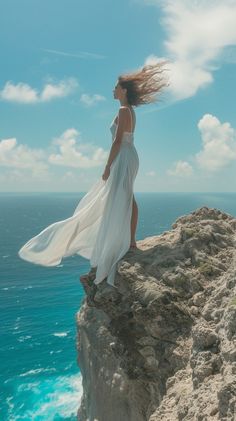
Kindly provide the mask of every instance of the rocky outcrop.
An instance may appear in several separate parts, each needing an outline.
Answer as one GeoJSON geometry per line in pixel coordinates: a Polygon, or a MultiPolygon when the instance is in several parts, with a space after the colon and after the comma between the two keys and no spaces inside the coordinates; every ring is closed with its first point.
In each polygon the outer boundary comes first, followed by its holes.
{"type": "Polygon", "coordinates": [[[139,250],[128,252],[119,263],[115,284],[117,289],[108,285],[105,280],[97,286],[93,284],[94,271],[81,278],[86,294],[77,317],[78,334],[77,338],[78,360],[83,379],[83,395],[78,414],[78,421],[131,421],[222,420],[233,421],[236,410],[236,259],[235,249],[236,219],[220,210],[203,207],[188,215],[178,218],[170,231],[137,242],[139,250]]]}

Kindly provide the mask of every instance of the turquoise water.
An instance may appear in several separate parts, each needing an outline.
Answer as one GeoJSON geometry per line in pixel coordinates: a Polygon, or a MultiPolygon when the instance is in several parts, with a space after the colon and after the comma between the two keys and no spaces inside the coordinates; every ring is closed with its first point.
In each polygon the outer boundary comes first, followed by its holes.
{"type": "MultiPolygon", "coordinates": [[[[62,260],[60,266],[48,268],[26,262],[18,258],[17,251],[26,241],[51,223],[70,216],[84,193],[65,193],[5,194],[1,193],[0,198],[0,307],[1,314],[0,333],[0,384],[1,390],[0,421],[31,420],[41,421],[76,420],[76,414],[82,393],[82,385],[80,371],[77,361],[76,338],[76,314],[79,310],[84,293],[78,277],[89,270],[89,261],[77,255],[62,260]]],[[[215,207],[236,217],[236,193],[134,193],[140,210],[136,236],[137,240],[160,233],[169,229],[176,218],[201,206],[215,207]]]]}

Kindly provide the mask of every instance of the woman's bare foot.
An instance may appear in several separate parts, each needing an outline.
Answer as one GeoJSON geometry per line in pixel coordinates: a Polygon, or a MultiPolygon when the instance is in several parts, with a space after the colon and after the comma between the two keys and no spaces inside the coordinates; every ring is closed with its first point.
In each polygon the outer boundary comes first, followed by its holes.
{"type": "Polygon", "coordinates": [[[130,244],[130,250],[134,250],[138,248],[136,242],[136,241],[132,242],[130,244]]]}

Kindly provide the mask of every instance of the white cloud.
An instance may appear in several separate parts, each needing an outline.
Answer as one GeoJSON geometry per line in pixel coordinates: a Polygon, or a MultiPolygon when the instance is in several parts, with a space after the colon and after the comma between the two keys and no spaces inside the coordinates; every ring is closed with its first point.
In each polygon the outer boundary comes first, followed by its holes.
{"type": "Polygon", "coordinates": [[[75,78],[69,78],[58,83],[54,83],[52,82],[46,83],[41,92],[41,94],[39,91],[25,83],[20,82],[17,84],[15,84],[10,81],[6,82],[4,87],[0,93],[0,98],[3,100],[12,102],[29,104],[43,102],[47,102],[52,100],[56,98],[64,97],[70,94],[77,88],[78,84],[75,78]]]}
{"type": "Polygon", "coordinates": [[[108,152],[106,152],[103,148],[94,146],[90,144],[82,144],[78,143],[78,137],[80,133],[75,129],[67,129],[58,139],[53,140],[53,145],[59,146],[59,153],[54,153],[49,156],[48,160],[51,164],[71,167],[80,168],[89,168],[98,167],[104,164],[108,156],[108,152]],[[89,153],[89,155],[85,155],[85,153],[89,153]]]}
{"type": "Polygon", "coordinates": [[[105,97],[98,94],[90,95],[86,94],[82,94],[80,98],[80,101],[87,106],[91,106],[95,104],[100,101],[104,101],[106,99],[105,97]]]}
{"type": "Polygon", "coordinates": [[[209,171],[217,171],[231,163],[232,160],[236,160],[236,131],[232,128],[228,122],[222,123],[214,116],[210,114],[205,114],[200,120],[198,124],[198,128],[201,134],[203,146],[200,152],[196,154],[196,162],[200,167],[209,171]]]}
{"type": "Polygon", "coordinates": [[[70,128],[63,133],[59,138],[53,139],[47,148],[43,149],[32,148],[26,145],[17,144],[17,138],[9,138],[0,140],[0,162],[1,176],[0,180],[11,181],[28,181],[32,178],[40,180],[49,180],[55,177],[55,166],[74,168],[85,168],[85,173],[74,173],[69,169],[62,174],[62,181],[74,181],[79,177],[83,179],[88,178],[90,174],[87,171],[87,169],[99,167],[105,164],[109,153],[100,147],[97,147],[90,143],[79,143],[78,139],[79,133],[75,128],[70,128]],[[56,149],[57,153],[51,153],[56,149]]]}
{"type": "Polygon", "coordinates": [[[64,97],[70,94],[76,89],[78,85],[77,81],[73,78],[69,78],[68,80],[62,81],[57,84],[46,84],[41,94],[40,99],[42,102],[49,101],[52,99],[60,97],[64,97]]]}
{"type": "MultiPolygon", "coordinates": [[[[169,70],[168,75],[170,85],[167,89],[175,100],[179,100],[193,96],[201,88],[203,88],[213,82],[213,73],[219,66],[216,61],[225,58],[222,53],[224,48],[236,45],[236,0],[226,0],[222,1],[218,0],[211,1],[207,0],[196,1],[182,0],[143,0],[146,4],[155,5],[163,10],[163,16],[161,22],[167,34],[167,38],[164,43],[166,50],[167,58],[162,57],[171,61],[168,65],[169,70]]],[[[158,60],[156,56],[150,55],[146,60],[145,65],[158,60]]],[[[232,55],[232,62],[235,62],[235,55],[232,55]]],[[[227,62],[231,58],[227,56],[227,62]]]]}
{"type": "MultiPolygon", "coordinates": [[[[229,122],[221,123],[218,118],[210,114],[206,114],[198,121],[198,128],[200,132],[202,141],[202,149],[193,156],[193,162],[200,170],[204,170],[208,173],[215,173],[228,166],[231,162],[236,160],[236,131],[231,126],[229,122]]],[[[186,161],[179,160],[179,161],[175,163],[171,169],[167,170],[167,174],[173,176],[189,176],[193,174],[193,167],[186,161]]]]}
{"type": "Polygon", "coordinates": [[[167,170],[167,174],[171,176],[184,177],[192,175],[193,171],[193,169],[191,165],[186,161],[185,161],[180,160],[175,163],[174,164],[172,169],[167,170]]]}
{"type": "Polygon", "coordinates": [[[0,141],[0,166],[7,167],[11,167],[17,169],[29,170],[33,176],[38,176],[45,175],[47,172],[48,166],[45,162],[45,152],[40,149],[32,149],[25,145],[17,145],[17,141],[16,138],[8,138],[0,141]]]}
{"type": "Polygon", "coordinates": [[[3,89],[0,94],[1,99],[12,102],[27,103],[34,103],[38,101],[38,92],[27,84],[21,82],[15,85],[9,81],[7,81],[3,89]]]}

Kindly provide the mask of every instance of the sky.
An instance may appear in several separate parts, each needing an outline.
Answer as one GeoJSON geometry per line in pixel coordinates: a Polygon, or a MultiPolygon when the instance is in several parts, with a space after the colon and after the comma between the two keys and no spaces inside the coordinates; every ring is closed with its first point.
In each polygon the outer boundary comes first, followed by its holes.
{"type": "Polygon", "coordinates": [[[140,163],[134,186],[135,192],[236,192],[236,0],[164,0],[98,0],[94,1],[84,0],[1,0],[0,35],[1,68],[0,77],[0,192],[86,192],[102,176],[112,143],[110,126],[120,107],[120,101],[113,98],[113,89],[120,74],[134,71],[147,64],[168,60],[168,75],[169,85],[155,103],[134,107],[136,122],[134,140],[140,163]]]}

